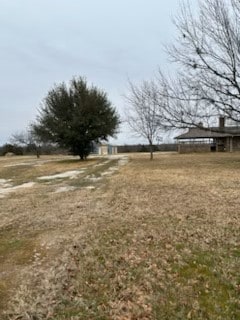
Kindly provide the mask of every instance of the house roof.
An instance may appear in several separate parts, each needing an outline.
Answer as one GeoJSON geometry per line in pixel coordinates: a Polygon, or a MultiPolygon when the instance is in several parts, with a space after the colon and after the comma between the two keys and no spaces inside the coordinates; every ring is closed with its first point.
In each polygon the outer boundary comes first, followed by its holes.
{"type": "Polygon", "coordinates": [[[213,131],[224,133],[231,134],[229,135],[236,136],[240,136],[240,126],[231,126],[229,127],[225,127],[221,128],[219,127],[215,127],[209,128],[213,131]]]}
{"type": "Polygon", "coordinates": [[[225,127],[221,128],[217,127],[203,128],[196,127],[198,128],[189,128],[189,131],[174,138],[179,140],[182,139],[190,139],[219,138],[236,136],[240,136],[240,127],[225,127]]]}

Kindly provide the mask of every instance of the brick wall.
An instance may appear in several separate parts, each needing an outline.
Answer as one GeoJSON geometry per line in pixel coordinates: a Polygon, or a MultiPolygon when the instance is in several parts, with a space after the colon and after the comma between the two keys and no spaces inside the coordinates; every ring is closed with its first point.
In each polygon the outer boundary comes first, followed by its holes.
{"type": "Polygon", "coordinates": [[[178,147],[178,152],[181,153],[195,153],[193,152],[199,153],[210,152],[211,150],[211,145],[209,144],[179,144],[178,147]]]}
{"type": "Polygon", "coordinates": [[[233,140],[233,151],[240,151],[240,137],[234,137],[233,140]]]}

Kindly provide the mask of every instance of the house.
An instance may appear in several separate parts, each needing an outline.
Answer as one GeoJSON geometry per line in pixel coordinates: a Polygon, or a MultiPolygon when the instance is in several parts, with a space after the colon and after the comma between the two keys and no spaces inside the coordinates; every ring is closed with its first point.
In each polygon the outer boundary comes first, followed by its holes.
{"type": "Polygon", "coordinates": [[[189,128],[187,132],[174,138],[178,141],[178,153],[204,152],[208,152],[212,151],[221,152],[229,152],[240,151],[240,126],[225,126],[225,117],[219,117],[219,127],[214,127],[204,128],[200,123],[198,127],[189,128]]]}

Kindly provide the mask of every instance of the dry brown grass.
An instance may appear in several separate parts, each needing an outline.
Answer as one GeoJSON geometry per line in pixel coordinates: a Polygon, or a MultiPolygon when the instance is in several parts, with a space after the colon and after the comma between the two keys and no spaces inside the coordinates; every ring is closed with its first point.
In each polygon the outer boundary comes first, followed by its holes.
{"type": "MultiPolygon", "coordinates": [[[[10,319],[50,319],[54,320],[73,319],[167,319],[240,319],[240,306],[239,302],[240,284],[239,262],[240,258],[240,197],[240,154],[218,154],[196,155],[158,154],[151,163],[146,155],[132,155],[129,164],[121,168],[119,172],[107,179],[95,190],[79,189],[75,191],[62,194],[51,193],[51,186],[44,184],[37,185],[32,189],[12,194],[10,198],[1,199],[0,259],[4,258],[0,268],[0,301],[7,297],[0,307],[10,315],[10,319]]],[[[89,171],[96,170],[89,166],[89,171]]]]}

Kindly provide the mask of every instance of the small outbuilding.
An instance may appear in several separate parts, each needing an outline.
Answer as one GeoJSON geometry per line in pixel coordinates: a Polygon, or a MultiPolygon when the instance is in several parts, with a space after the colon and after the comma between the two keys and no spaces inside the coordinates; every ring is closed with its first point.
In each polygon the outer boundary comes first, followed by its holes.
{"type": "Polygon", "coordinates": [[[118,153],[118,147],[113,145],[111,145],[107,143],[94,143],[96,142],[92,143],[92,148],[91,153],[94,154],[102,156],[113,155],[118,153]]]}
{"type": "Polygon", "coordinates": [[[100,144],[98,147],[98,154],[101,155],[105,156],[106,155],[110,155],[117,154],[118,152],[117,146],[115,146],[108,144],[100,144]]]}
{"type": "Polygon", "coordinates": [[[220,116],[219,121],[219,126],[217,127],[204,128],[201,124],[197,127],[189,128],[187,132],[174,138],[178,141],[178,152],[181,153],[204,152],[229,152],[240,151],[240,126],[225,126],[225,118],[220,116]]]}

